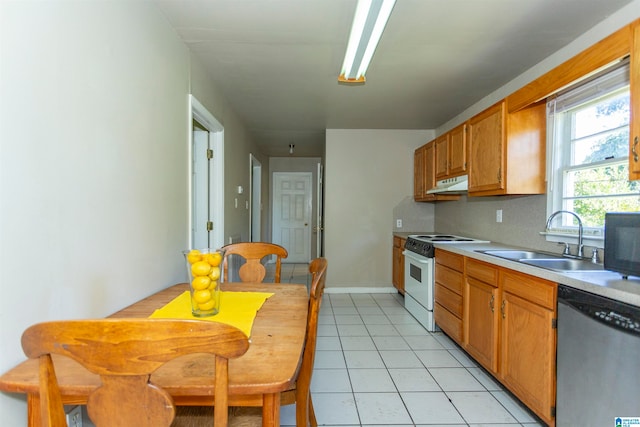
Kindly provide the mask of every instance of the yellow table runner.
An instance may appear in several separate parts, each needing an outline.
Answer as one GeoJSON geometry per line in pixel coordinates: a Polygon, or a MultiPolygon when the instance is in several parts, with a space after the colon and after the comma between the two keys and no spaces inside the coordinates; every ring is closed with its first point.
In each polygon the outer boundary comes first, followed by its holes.
{"type": "Polygon", "coordinates": [[[220,292],[220,310],[218,314],[208,317],[199,317],[193,316],[191,311],[190,292],[186,291],[161,308],[154,311],[150,318],[171,318],[215,321],[231,325],[236,327],[250,337],[253,323],[258,310],[259,310],[267,299],[273,295],[273,293],[256,292],[232,292],[228,291],[220,292]]]}

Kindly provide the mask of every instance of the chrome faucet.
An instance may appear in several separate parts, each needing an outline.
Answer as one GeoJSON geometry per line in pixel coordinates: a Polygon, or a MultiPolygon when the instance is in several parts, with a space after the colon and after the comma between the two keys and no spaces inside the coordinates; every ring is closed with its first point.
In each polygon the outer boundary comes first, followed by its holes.
{"type": "Polygon", "coordinates": [[[560,210],[551,214],[547,219],[545,231],[548,231],[550,227],[552,221],[557,215],[565,213],[573,216],[577,219],[578,223],[578,237],[577,256],[581,258],[583,257],[583,227],[581,218],[575,213],[571,211],[564,210],[560,210]]]}

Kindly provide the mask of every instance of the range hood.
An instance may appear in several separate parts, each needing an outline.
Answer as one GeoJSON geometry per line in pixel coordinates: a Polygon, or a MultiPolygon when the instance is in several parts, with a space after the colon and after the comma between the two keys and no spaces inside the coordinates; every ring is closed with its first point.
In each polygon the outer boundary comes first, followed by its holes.
{"type": "Polygon", "coordinates": [[[455,194],[466,193],[468,189],[468,176],[464,175],[465,176],[460,176],[437,181],[436,186],[425,193],[429,194],[437,194],[442,193],[455,194]]]}

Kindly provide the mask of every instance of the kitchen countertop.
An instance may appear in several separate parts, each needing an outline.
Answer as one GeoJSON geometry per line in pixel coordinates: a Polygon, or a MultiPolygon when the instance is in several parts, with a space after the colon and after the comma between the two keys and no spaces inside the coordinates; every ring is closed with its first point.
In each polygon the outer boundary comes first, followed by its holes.
{"type": "Polygon", "coordinates": [[[404,232],[394,231],[393,234],[394,236],[406,239],[411,235],[427,234],[431,234],[430,233],[420,232],[404,232]]]}
{"type": "Polygon", "coordinates": [[[475,251],[490,250],[532,250],[528,248],[523,248],[494,243],[474,244],[470,243],[456,244],[436,243],[434,247],[441,249],[524,273],[612,299],[640,307],[640,277],[630,277],[625,281],[619,273],[604,270],[600,271],[566,272],[557,272],[489,255],[475,251]]]}

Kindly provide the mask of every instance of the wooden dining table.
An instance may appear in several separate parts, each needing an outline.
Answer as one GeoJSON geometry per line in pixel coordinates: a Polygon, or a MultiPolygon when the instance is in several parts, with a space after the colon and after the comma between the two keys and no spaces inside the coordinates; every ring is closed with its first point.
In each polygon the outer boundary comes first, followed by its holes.
{"type": "MultiPolygon", "coordinates": [[[[229,361],[229,405],[234,406],[262,406],[263,426],[279,426],[280,408],[280,393],[294,386],[301,362],[307,322],[308,294],[306,285],[265,283],[223,283],[222,291],[270,292],[274,294],[266,300],[256,315],[251,332],[249,350],[241,357],[229,361]]],[[[209,355],[197,354],[179,358],[165,364],[152,375],[151,381],[166,390],[172,397],[177,406],[192,406],[213,405],[213,358],[209,355]]],[[[0,376],[0,391],[27,394],[28,427],[41,427],[38,373],[38,359],[28,359],[0,376]]],[[[100,385],[100,378],[69,358],[53,355],[56,372],[64,405],[85,405],[90,393],[100,385]]],[[[157,309],[168,303],[188,289],[188,284],[182,283],[165,289],[112,314],[109,318],[148,317],[157,309]]]]}

